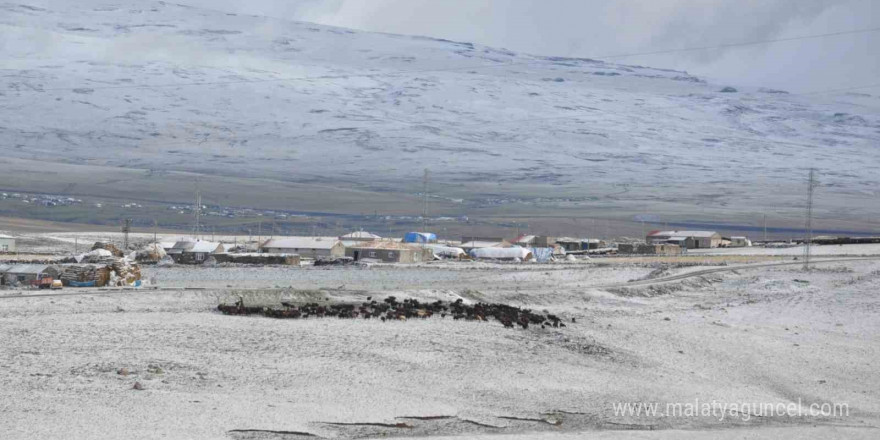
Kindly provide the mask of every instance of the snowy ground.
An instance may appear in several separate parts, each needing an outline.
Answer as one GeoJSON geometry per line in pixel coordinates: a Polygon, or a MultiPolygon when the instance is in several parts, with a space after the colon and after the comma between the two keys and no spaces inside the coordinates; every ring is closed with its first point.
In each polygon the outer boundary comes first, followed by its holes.
{"type": "MultiPolygon", "coordinates": [[[[241,294],[253,302],[272,296],[221,289],[193,291],[146,290],[98,295],[0,298],[0,324],[5,336],[0,352],[0,428],[14,438],[298,438],[294,435],[235,431],[240,430],[296,431],[329,438],[450,436],[570,439],[588,435],[600,438],[875,438],[880,432],[880,384],[875,365],[880,355],[880,319],[876,293],[880,287],[880,260],[823,264],[809,274],[794,266],[740,270],[664,284],[660,290],[647,286],[605,291],[589,288],[588,281],[634,279],[651,269],[602,266],[543,270],[497,267],[474,270],[388,268],[278,271],[274,275],[299,289],[346,285],[343,290],[284,291],[284,298],[362,301],[369,295],[381,298],[390,293],[448,300],[459,297],[548,309],[566,319],[567,328],[511,330],[496,324],[435,318],[405,322],[325,319],[293,320],[224,316],[213,311],[219,301],[241,294]],[[695,401],[792,403],[846,403],[850,412],[848,417],[729,417],[640,417],[614,414],[614,402],[690,402],[695,401]],[[407,428],[363,424],[406,424],[407,428]],[[146,389],[133,390],[136,381],[146,389]]],[[[214,279],[270,280],[273,271],[220,268],[191,270],[154,268],[149,276],[185,283],[214,279]]]]}
{"type": "MultiPolygon", "coordinates": [[[[753,247],[731,248],[697,249],[688,251],[688,255],[750,255],[795,256],[799,257],[804,255],[804,245],[797,245],[797,246],[778,248],[753,247]]],[[[872,255],[880,255],[880,244],[850,244],[848,245],[815,245],[811,246],[811,255],[820,256],[849,256],[872,255]]]]}

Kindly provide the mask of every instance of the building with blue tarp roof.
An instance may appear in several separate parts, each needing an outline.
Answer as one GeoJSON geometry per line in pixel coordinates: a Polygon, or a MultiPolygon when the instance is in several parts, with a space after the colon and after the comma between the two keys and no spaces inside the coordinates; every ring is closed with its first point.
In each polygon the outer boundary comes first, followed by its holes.
{"type": "Polygon", "coordinates": [[[406,243],[437,243],[437,237],[434,233],[420,232],[410,232],[405,235],[403,242],[406,243]]]}

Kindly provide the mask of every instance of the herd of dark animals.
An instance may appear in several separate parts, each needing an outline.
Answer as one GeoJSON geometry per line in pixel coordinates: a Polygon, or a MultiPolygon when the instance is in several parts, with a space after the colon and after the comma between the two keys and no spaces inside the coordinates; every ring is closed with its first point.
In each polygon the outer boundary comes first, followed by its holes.
{"type": "Polygon", "coordinates": [[[530,310],[501,304],[488,304],[484,303],[466,304],[461,299],[448,303],[439,300],[428,303],[422,303],[415,299],[406,299],[399,301],[392,295],[379,302],[367,296],[367,301],[360,304],[344,303],[322,305],[317,303],[297,305],[286,302],[281,303],[281,308],[246,306],[241,296],[234,306],[222,304],[217,307],[225,315],[262,315],[267,317],[283,319],[293,319],[335,317],[345,319],[379,319],[384,322],[388,320],[404,320],[414,318],[424,319],[437,315],[441,318],[451,317],[453,320],[486,321],[493,318],[509,329],[518,326],[527,329],[530,325],[539,326],[543,329],[548,327],[557,328],[566,326],[559,317],[552,314],[543,314],[535,313],[530,310]]]}

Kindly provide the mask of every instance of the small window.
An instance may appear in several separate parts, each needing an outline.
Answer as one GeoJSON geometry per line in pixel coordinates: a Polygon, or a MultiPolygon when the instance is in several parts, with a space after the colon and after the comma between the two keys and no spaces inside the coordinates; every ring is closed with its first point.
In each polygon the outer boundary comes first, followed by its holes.
{"type": "Polygon", "coordinates": [[[370,257],[376,257],[376,252],[374,251],[370,251],[369,254],[370,257]]]}

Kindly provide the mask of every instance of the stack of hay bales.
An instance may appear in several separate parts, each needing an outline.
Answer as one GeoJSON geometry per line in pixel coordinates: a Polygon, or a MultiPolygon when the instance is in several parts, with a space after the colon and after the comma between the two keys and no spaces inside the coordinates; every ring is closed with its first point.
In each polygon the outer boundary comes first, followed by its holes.
{"type": "Polygon", "coordinates": [[[81,263],[91,264],[106,265],[110,265],[114,263],[118,257],[114,256],[111,251],[104,249],[95,249],[85,254],[82,259],[81,263]]]}
{"type": "Polygon", "coordinates": [[[106,285],[110,277],[110,269],[105,266],[101,266],[89,264],[83,265],[73,265],[65,267],[60,277],[64,285],[70,286],[71,282],[80,283],[85,283],[94,282],[96,287],[101,287],[106,285]]]}
{"type": "Polygon", "coordinates": [[[120,258],[116,260],[110,267],[117,277],[116,284],[120,286],[128,285],[132,284],[136,281],[141,279],[141,274],[139,266],[135,263],[131,263],[129,260],[120,258]]]}
{"type": "Polygon", "coordinates": [[[138,251],[134,252],[134,256],[133,260],[139,263],[151,264],[155,264],[162,260],[167,254],[165,250],[162,247],[151,244],[138,251]]]}
{"type": "Polygon", "coordinates": [[[63,283],[67,285],[75,285],[79,283],[89,283],[94,282],[94,286],[101,287],[110,284],[117,286],[123,286],[130,285],[141,279],[141,273],[138,264],[121,257],[121,252],[113,246],[96,243],[94,249],[81,257],[78,265],[71,265],[66,267],[61,277],[63,283]]]}
{"type": "Polygon", "coordinates": [[[92,251],[96,250],[101,249],[109,251],[112,255],[116,257],[120,257],[120,258],[124,256],[123,252],[111,243],[96,242],[91,249],[92,251]]]}

